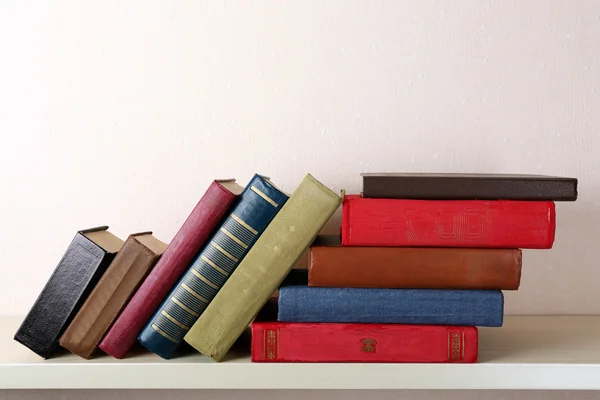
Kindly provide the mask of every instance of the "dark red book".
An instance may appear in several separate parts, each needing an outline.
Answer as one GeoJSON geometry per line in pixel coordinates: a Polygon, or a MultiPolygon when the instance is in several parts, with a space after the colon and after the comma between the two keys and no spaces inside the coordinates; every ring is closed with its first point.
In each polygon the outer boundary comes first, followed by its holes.
{"type": "Polygon", "coordinates": [[[99,345],[100,349],[117,358],[123,358],[134,344],[139,333],[176,282],[185,271],[194,257],[200,250],[208,238],[219,225],[244,188],[231,180],[215,180],[210,186],[181,227],[159,260],[129,302],[99,345]]]}
{"type": "Polygon", "coordinates": [[[433,325],[363,324],[319,323],[254,322],[251,327],[252,335],[251,356],[253,362],[330,362],[425,363],[476,363],[478,355],[478,332],[477,327],[433,325]]]}
{"type": "Polygon", "coordinates": [[[521,201],[499,200],[495,201],[473,200],[425,200],[379,199],[363,198],[357,195],[345,196],[342,213],[342,245],[351,246],[441,247],[515,248],[536,249],[549,249],[553,246],[555,231],[555,204],[551,201],[521,201]]]}

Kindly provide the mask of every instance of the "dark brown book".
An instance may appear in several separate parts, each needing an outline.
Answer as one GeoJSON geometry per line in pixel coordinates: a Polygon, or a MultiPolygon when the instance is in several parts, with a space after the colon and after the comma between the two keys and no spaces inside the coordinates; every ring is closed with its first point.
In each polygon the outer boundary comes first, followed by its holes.
{"type": "Polygon", "coordinates": [[[60,345],[75,354],[87,359],[92,357],[104,335],[165,250],[167,245],[154,237],[150,231],[130,235],[119,252],[60,339],[60,345]]]}
{"type": "Polygon", "coordinates": [[[522,260],[521,250],[517,249],[430,248],[390,247],[349,247],[337,245],[339,239],[323,238],[311,247],[309,258],[309,271],[308,286],[332,287],[371,288],[457,289],[480,289],[517,290],[520,283],[522,260]]]}
{"type": "Polygon", "coordinates": [[[364,173],[362,196],[366,198],[377,198],[439,200],[506,200],[573,201],[577,200],[577,179],[573,178],[541,175],[513,174],[475,174],[441,173],[364,173]]]}

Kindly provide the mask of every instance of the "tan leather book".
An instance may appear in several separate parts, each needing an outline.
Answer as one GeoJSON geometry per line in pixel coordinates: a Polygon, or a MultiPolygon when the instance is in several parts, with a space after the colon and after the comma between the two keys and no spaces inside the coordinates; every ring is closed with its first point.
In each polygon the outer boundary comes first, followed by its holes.
{"type": "Polygon", "coordinates": [[[76,355],[88,359],[94,355],[99,343],[104,335],[155,264],[168,245],[153,236],[151,232],[142,232],[129,236],[125,243],[83,305],[60,339],[59,344],[76,355]]]}
{"type": "Polygon", "coordinates": [[[308,286],[364,288],[404,288],[427,289],[482,289],[517,290],[520,284],[522,260],[521,249],[432,248],[388,247],[351,247],[339,246],[339,238],[321,237],[310,248],[308,286]]]}

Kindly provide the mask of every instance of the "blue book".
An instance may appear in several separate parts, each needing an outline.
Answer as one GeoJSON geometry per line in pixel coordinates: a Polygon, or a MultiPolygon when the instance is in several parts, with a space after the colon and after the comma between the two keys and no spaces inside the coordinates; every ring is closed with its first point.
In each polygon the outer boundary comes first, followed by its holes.
{"type": "Polygon", "coordinates": [[[150,351],[166,359],[172,358],[176,353],[185,335],[213,299],[268,225],[288,199],[288,195],[279,190],[266,178],[256,174],[243,191],[239,200],[222,224],[194,259],[189,267],[138,336],[139,342],[150,351]]]}
{"type": "Polygon", "coordinates": [[[498,290],[445,290],[423,289],[383,289],[351,288],[328,288],[301,286],[286,286],[279,289],[278,320],[285,322],[346,323],[383,323],[406,324],[441,325],[485,326],[496,327],[503,326],[503,293],[498,290]]]}

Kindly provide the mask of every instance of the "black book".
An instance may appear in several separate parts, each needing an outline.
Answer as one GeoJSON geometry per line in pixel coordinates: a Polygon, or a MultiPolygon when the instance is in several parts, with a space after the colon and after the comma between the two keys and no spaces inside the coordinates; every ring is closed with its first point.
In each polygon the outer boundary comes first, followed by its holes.
{"type": "Polygon", "coordinates": [[[513,174],[471,174],[429,173],[364,173],[362,196],[368,198],[414,199],[449,200],[524,200],[547,201],[575,201],[577,197],[577,179],[573,178],[539,175],[513,174]]]}
{"type": "Polygon", "coordinates": [[[108,231],[107,225],[78,232],[68,248],[48,281],[13,338],[45,359],[51,357],[59,347],[59,339],[63,332],[84,302],[123,244],[123,241],[108,231]]]}

